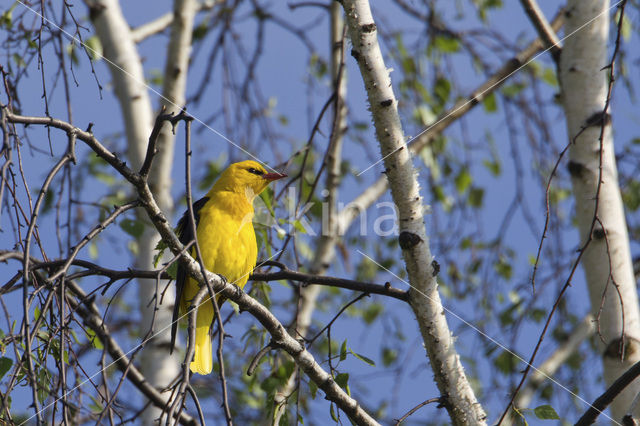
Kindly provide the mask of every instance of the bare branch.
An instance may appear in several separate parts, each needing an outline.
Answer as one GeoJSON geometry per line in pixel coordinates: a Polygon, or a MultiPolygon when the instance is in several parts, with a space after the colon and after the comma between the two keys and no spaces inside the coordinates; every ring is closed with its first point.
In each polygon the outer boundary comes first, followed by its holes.
{"type": "Polygon", "coordinates": [[[540,365],[531,376],[527,385],[519,394],[514,403],[515,407],[528,407],[536,390],[546,379],[554,374],[579,347],[584,341],[594,334],[595,330],[593,315],[588,314],[569,334],[569,338],[561,345],[543,362],[540,365]]]}
{"type": "Polygon", "coordinates": [[[399,425],[410,416],[424,406],[431,403],[436,403],[436,402],[440,403],[443,399],[439,397],[436,398],[431,398],[422,402],[410,410],[408,412],[395,422],[395,426],[399,425]]]}
{"type": "MultiPolygon", "coordinates": [[[[96,305],[87,297],[83,290],[72,281],[68,281],[68,285],[69,289],[78,296],[79,300],[67,295],[67,300],[73,309],[82,317],[85,324],[93,330],[102,342],[117,366],[121,371],[126,372],[126,377],[157,407],[164,409],[167,404],[167,399],[154,388],[146,379],[138,369],[134,366],[125,353],[111,335],[107,327],[104,323],[96,305]]],[[[181,413],[179,418],[181,423],[187,425],[197,425],[198,423],[194,418],[185,413],[181,413]]]]}
{"type": "Polygon", "coordinates": [[[545,47],[549,49],[554,60],[557,63],[559,59],[562,47],[562,44],[554,30],[547,20],[540,8],[536,0],[520,0],[525,11],[537,31],[540,38],[544,43],[545,47]]]}
{"type": "Polygon", "coordinates": [[[75,130],[79,139],[86,143],[94,152],[108,163],[134,186],[138,194],[140,202],[154,226],[173,253],[180,256],[180,260],[188,273],[202,285],[206,285],[208,279],[216,294],[220,294],[238,304],[242,310],[247,311],[259,321],[271,335],[274,341],[285,350],[317,386],[325,392],[327,399],[331,400],[357,424],[370,425],[378,424],[359,404],[356,400],[349,396],[315,360],[312,354],[305,349],[303,345],[291,336],[284,327],[270,311],[254,299],[232,285],[227,283],[217,275],[206,271],[206,280],[201,272],[199,264],[187,253],[182,252],[183,247],[164,214],[158,206],[146,181],[137,173],[132,170],[115,155],[106,149],[92,134],[81,131],[70,124],[57,119],[18,116],[7,111],[7,116],[10,121],[19,123],[47,125],[65,130],[75,130]]]}
{"type": "MultiPolygon", "coordinates": [[[[452,107],[439,116],[433,125],[428,128],[418,137],[409,142],[408,146],[411,153],[416,154],[429,145],[434,138],[463,116],[474,107],[479,104],[488,96],[500,88],[518,69],[531,60],[539,52],[544,48],[543,42],[538,38],[505,63],[482,84],[470,93],[466,98],[459,101],[452,107]]],[[[359,215],[361,211],[365,210],[387,191],[388,185],[386,177],[382,176],[344,207],[339,213],[339,227],[341,233],[345,232],[359,215]]],[[[557,31],[562,25],[564,21],[561,10],[552,21],[552,28],[557,31]]]]}
{"type": "Polygon", "coordinates": [[[575,424],[577,426],[586,426],[595,423],[596,419],[619,394],[637,378],[640,377],[640,361],[637,362],[621,376],[602,394],[598,397],[583,415],[575,424]]]}
{"type": "MultiPolygon", "coordinates": [[[[164,31],[174,22],[174,12],[169,12],[153,20],[131,30],[131,37],[135,43],[139,43],[147,38],[164,31]]],[[[209,10],[218,4],[225,3],[220,0],[204,0],[199,6],[198,12],[209,10]]]]}

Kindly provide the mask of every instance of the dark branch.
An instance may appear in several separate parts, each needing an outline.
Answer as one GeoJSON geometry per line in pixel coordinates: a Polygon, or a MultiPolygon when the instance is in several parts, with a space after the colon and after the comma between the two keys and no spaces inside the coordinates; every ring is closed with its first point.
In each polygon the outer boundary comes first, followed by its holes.
{"type": "Polygon", "coordinates": [[[599,416],[615,398],[619,394],[640,375],[640,362],[637,362],[621,376],[601,395],[600,395],[583,415],[575,424],[575,426],[584,426],[593,424],[599,416]]]}

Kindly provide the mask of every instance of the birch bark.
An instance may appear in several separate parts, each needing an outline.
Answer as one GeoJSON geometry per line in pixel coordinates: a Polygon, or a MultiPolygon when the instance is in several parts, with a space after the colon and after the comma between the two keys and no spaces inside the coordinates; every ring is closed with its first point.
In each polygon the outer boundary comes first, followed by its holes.
{"type": "MultiPolygon", "coordinates": [[[[598,341],[602,355],[605,381],[609,385],[640,359],[640,316],[637,293],[633,272],[627,228],[618,180],[610,116],[605,117],[603,140],[599,141],[603,122],[600,118],[604,108],[608,88],[607,77],[609,68],[604,68],[608,63],[607,45],[609,29],[609,0],[569,0],[566,15],[566,34],[574,34],[566,39],[560,62],[560,75],[564,108],[567,119],[568,135],[571,141],[569,169],[572,180],[581,245],[590,240],[582,261],[591,302],[592,313],[598,322],[598,331],[601,337],[598,341]],[[593,21],[582,29],[584,23],[593,21]]],[[[640,389],[640,380],[636,380],[612,404],[612,417],[619,422],[640,389]]]]}
{"type": "Polygon", "coordinates": [[[411,287],[410,302],[416,316],[438,388],[445,399],[444,404],[454,425],[486,424],[486,416],[482,407],[477,401],[454,347],[454,339],[449,329],[437,288],[437,283],[423,217],[423,204],[416,173],[412,163],[412,157],[407,147],[397,110],[397,104],[387,69],[378,44],[376,26],[367,0],[342,0],[353,46],[352,54],[357,60],[364,82],[380,148],[393,200],[398,209],[400,235],[399,240],[411,287]]]}
{"type": "MultiPolygon", "coordinates": [[[[309,266],[310,273],[317,275],[324,275],[335,258],[335,248],[339,235],[339,228],[337,207],[343,139],[346,129],[347,108],[345,103],[347,90],[343,48],[340,44],[343,38],[344,24],[341,7],[338,2],[332,2],[330,8],[331,25],[330,29],[331,63],[332,80],[336,96],[333,124],[326,160],[326,195],[324,203],[322,230],[318,238],[314,257],[309,266]]],[[[317,299],[322,289],[318,284],[300,288],[300,299],[297,316],[295,321],[296,333],[302,336],[307,336],[316,306],[317,299]]],[[[294,371],[283,388],[275,396],[275,414],[273,424],[278,425],[286,407],[286,398],[294,392],[299,375],[294,371]]]]}
{"type": "MultiPolygon", "coordinates": [[[[175,291],[172,285],[162,298],[162,289],[156,289],[153,280],[141,280],[139,290],[139,306],[143,315],[142,324],[145,330],[153,325],[154,339],[147,343],[147,350],[142,353],[142,372],[156,386],[166,386],[179,374],[182,360],[177,352],[173,357],[169,354],[172,314],[175,291]],[[155,309],[154,301],[163,298],[164,302],[155,309]]],[[[167,112],[178,113],[185,104],[186,100],[187,73],[189,64],[194,19],[198,5],[196,0],[175,0],[173,4],[173,19],[171,25],[165,65],[162,95],[160,105],[165,107],[167,112]]],[[[149,177],[150,188],[161,209],[172,218],[174,207],[171,191],[172,183],[171,174],[175,153],[175,136],[170,126],[165,124],[157,139],[157,152],[149,177]]],[[[156,246],[160,238],[156,230],[150,226],[145,229],[139,248],[138,261],[141,267],[152,269],[156,246]]],[[[155,407],[151,407],[143,413],[143,424],[150,424],[161,415],[161,411],[155,407]]],[[[161,261],[167,261],[171,258],[167,253],[161,261]]]]}
{"type": "MultiPolygon", "coordinates": [[[[103,46],[105,58],[110,61],[110,68],[115,94],[119,101],[127,135],[127,155],[134,169],[139,169],[144,157],[153,122],[153,114],[142,65],[132,33],[117,0],[86,1],[90,9],[93,24],[103,46]]],[[[141,314],[140,332],[144,333],[149,330],[156,335],[146,344],[141,357],[141,370],[146,379],[155,387],[165,387],[180,372],[180,360],[178,356],[169,356],[169,326],[172,316],[173,287],[169,288],[164,296],[165,304],[157,305],[159,296],[153,280],[139,280],[139,307],[141,314]]],[[[177,111],[185,102],[186,77],[189,62],[192,30],[197,4],[196,0],[176,0],[174,6],[165,70],[162,105],[167,107],[168,112],[177,111]]],[[[158,139],[158,151],[149,178],[150,186],[162,211],[172,214],[173,206],[171,195],[171,173],[174,154],[174,136],[166,124],[158,139]]],[[[153,269],[154,249],[159,238],[157,232],[149,225],[138,242],[139,252],[136,261],[136,267],[142,269],[153,269]]],[[[151,424],[161,413],[157,407],[149,407],[142,416],[144,424],[151,424]]],[[[139,220],[147,220],[140,215],[139,220]]]]}

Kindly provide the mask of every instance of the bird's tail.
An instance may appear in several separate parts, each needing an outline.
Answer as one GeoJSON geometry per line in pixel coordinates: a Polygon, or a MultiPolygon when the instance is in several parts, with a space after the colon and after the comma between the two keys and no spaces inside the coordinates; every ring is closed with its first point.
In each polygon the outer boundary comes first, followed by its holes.
{"type": "Polygon", "coordinates": [[[213,363],[211,338],[210,340],[209,329],[210,325],[198,327],[196,328],[195,351],[194,360],[191,362],[190,367],[191,371],[203,375],[211,374],[213,363]]]}

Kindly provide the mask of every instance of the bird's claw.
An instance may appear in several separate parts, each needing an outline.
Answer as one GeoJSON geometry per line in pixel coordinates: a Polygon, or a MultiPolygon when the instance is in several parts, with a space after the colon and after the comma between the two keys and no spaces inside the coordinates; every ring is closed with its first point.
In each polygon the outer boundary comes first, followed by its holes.
{"type": "Polygon", "coordinates": [[[236,284],[232,284],[235,290],[237,298],[241,296],[243,292],[241,288],[236,284]]]}

